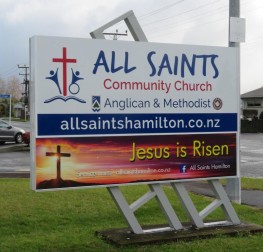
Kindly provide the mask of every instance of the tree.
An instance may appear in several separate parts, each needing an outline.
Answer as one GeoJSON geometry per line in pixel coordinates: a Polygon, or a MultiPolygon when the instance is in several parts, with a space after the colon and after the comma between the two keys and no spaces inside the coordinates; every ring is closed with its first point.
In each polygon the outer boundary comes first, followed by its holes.
{"type": "MultiPolygon", "coordinates": [[[[8,103],[7,99],[3,98],[0,98],[0,117],[4,116],[5,114],[6,116],[7,111],[8,103]]],[[[0,94],[6,94],[6,84],[4,80],[4,78],[3,80],[0,76],[0,94]]]]}
{"type": "Polygon", "coordinates": [[[0,76],[0,94],[5,94],[5,82],[0,76]]]}
{"type": "Polygon", "coordinates": [[[14,76],[12,76],[7,80],[6,91],[7,94],[11,94],[13,102],[16,102],[20,100],[22,96],[22,87],[18,78],[14,76]]]}

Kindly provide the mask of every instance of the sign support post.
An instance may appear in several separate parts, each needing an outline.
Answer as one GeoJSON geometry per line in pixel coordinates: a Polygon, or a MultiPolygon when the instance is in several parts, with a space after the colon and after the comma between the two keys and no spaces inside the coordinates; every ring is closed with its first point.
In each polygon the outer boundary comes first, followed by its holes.
{"type": "MultiPolygon", "coordinates": [[[[240,16],[240,0],[229,0],[229,47],[234,47],[238,49],[238,77],[237,75],[238,80],[238,84],[240,87],[240,42],[245,42],[245,19],[239,18],[240,16]]],[[[241,204],[241,181],[240,177],[236,177],[238,178],[231,178],[227,179],[226,190],[228,195],[231,200],[239,204],[241,204]]],[[[240,127],[240,116],[238,119],[238,127],[240,127]]],[[[238,161],[238,165],[240,166],[240,158],[238,161]]]]}
{"type": "MultiPolygon", "coordinates": [[[[150,191],[129,206],[120,189],[116,186],[107,188],[115,203],[127,222],[129,226],[135,234],[158,232],[183,229],[183,225],[178,218],[164,192],[161,183],[154,184],[148,184],[150,191]],[[168,221],[169,227],[163,228],[143,230],[136,218],[134,214],[135,211],[154,197],[155,197],[168,221]]],[[[217,178],[208,182],[210,184],[216,199],[199,213],[193,203],[184,186],[181,182],[172,182],[171,185],[176,193],[193,225],[199,228],[210,226],[213,226],[225,224],[230,225],[228,224],[236,225],[241,223],[223,187],[217,178]],[[226,221],[207,223],[203,222],[205,218],[218,207],[221,207],[226,216],[226,221]]],[[[148,41],[142,30],[133,12],[130,11],[126,13],[108,23],[96,30],[90,33],[91,37],[95,39],[105,39],[103,32],[104,30],[121,21],[124,20],[130,30],[135,41],[148,41]]]]}

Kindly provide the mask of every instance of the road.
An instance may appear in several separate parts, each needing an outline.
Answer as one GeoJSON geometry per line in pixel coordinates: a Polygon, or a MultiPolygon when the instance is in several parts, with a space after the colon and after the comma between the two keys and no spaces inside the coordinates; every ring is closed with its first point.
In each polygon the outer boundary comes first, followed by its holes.
{"type": "Polygon", "coordinates": [[[263,134],[259,133],[260,134],[256,134],[250,133],[252,134],[241,134],[240,141],[240,154],[241,164],[240,168],[241,176],[244,177],[252,177],[263,178],[263,134]]]}
{"type": "Polygon", "coordinates": [[[5,152],[7,151],[2,152],[3,149],[1,147],[0,152],[0,161],[1,159],[0,166],[0,172],[29,172],[30,162],[29,152],[29,148],[23,147],[24,151],[17,151],[17,148],[12,148],[16,146],[12,145],[8,145],[8,147],[13,147],[10,149],[14,152],[5,152]]]}
{"type": "Polygon", "coordinates": [[[26,131],[30,131],[30,123],[28,122],[17,122],[13,121],[12,123],[11,121],[11,125],[24,129],[26,131]]]}
{"type": "MultiPolygon", "coordinates": [[[[0,172],[29,172],[30,168],[30,156],[29,147],[28,147],[23,144],[17,144],[9,142],[8,142],[3,145],[0,145],[0,172]]],[[[22,128],[26,131],[30,131],[30,123],[28,122],[17,122],[13,121],[15,122],[11,122],[11,125],[22,128]]]]}
{"type": "MultiPolygon", "coordinates": [[[[241,162],[240,169],[240,173],[242,177],[252,177],[263,178],[263,134],[240,134],[240,156],[241,162]]],[[[0,146],[0,172],[22,172],[26,171],[29,172],[30,168],[30,155],[29,148],[23,145],[19,145],[12,143],[7,143],[4,145],[0,146]]],[[[27,130],[31,129],[29,123],[18,122],[14,122],[13,125],[23,128],[27,130]]]]}

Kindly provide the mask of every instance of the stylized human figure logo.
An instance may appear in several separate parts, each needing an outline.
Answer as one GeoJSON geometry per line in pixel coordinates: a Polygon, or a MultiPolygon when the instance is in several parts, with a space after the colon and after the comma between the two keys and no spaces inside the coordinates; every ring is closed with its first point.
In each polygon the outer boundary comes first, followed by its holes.
{"type": "Polygon", "coordinates": [[[62,91],[60,85],[58,76],[59,74],[59,67],[57,67],[56,71],[52,70],[50,70],[50,76],[49,76],[45,78],[50,80],[56,85],[58,89],[59,95],[56,96],[51,98],[44,101],[45,103],[49,103],[55,100],[59,99],[65,101],[65,102],[69,100],[75,100],[82,103],[86,103],[87,102],[82,99],[81,99],[76,96],[79,92],[80,91],[80,87],[78,83],[77,82],[84,79],[85,78],[79,77],[81,72],[77,71],[74,71],[72,67],[71,69],[72,77],[71,82],[68,86],[68,75],[67,77],[68,64],[72,64],[77,63],[77,59],[69,58],[67,56],[67,48],[63,46],[63,53],[62,58],[54,58],[53,57],[52,62],[58,63],[62,63],[62,91]],[[71,95],[68,96],[68,91],[71,95]]]}

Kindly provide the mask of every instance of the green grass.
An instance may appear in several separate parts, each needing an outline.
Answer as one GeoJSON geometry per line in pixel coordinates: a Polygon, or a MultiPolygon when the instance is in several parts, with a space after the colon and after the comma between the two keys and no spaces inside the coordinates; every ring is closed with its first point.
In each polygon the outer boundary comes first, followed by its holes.
{"type": "MultiPolygon", "coordinates": [[[[154,245],[118,247],[107,243],[95,235],[95,231],[116,228],[128,227],[109,195],[105,188],[95,189],[71,190],[48,192],[34,192],[29,189],[29,179],[0,179],[0,252],[10,251],[29,252],[33,251],[72,252],[76,251],[80,252],[85,251],[108,251],[112,252],[117,251],[139,252],[148,251],[164,252],[177,251],[198,251],[202,252],[207,251],[262,251],[263,245],[263,234],[251,235],[239,235],[235,237],[221,236],[215,238],[185,242],[181,241],[176,243],[154,245]]],[[[161,224],[166,222],[155,200],[152,200],[137,211],[136,215],[142,225],[153,224],[161,224]]],[[[234,205],[240,219],[247,222],[263,225],[263,211],[258,209],[246,206],[234,205]]],[[[184,222],[188,220],[173,190],[169,187],[164,187],[165,192],[172,203],[175,210],[180,220],[184,222]]],[[[148,190],[146,186],[130,186],[121,188],[129,202],[133,201],[148,190]]],[[[205,197],[195,195],[191,195],[192,199],[199,210],[203,209],[212,200],[205,197]]],[[[217,209],[208,219],[222,219],[223,214],[221,209],[217,209]]]]}
{"type": "MultiPolygon", "coordinates": [[[[242,177],[241,180],[241,188],[247,190],[263,190],[263,179],[255,178],[248,178],[242,177]]],[[[226,179],[221,179],[223,180],[220,180],[223,185],[226,185],[226,179]]]]}
{"type": "Polygon", "coordinates": [[[241,185],[242,189],[259,190],[263,190],[263,179],[253,178],[241,178],[241,185]]]}

